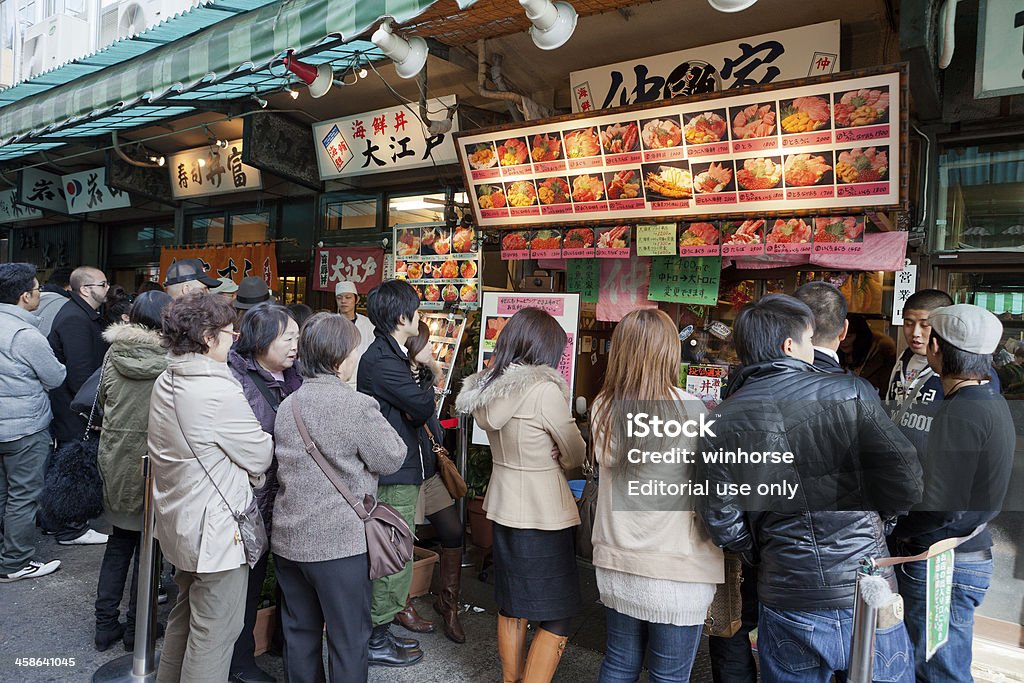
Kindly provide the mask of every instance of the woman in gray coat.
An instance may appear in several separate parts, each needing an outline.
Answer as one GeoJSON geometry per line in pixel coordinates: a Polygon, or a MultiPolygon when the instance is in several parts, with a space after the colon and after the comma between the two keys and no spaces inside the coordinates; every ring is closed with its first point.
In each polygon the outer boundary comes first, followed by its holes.
{"type": "Polygon", "coordinates": [[[396,472],[405,460],[407,449],[403,440],[384,418],[374,398],[355,392],[347,382],[355,369],[360,335],[354,324],[337,314],[321,313],[310,318],[302,328],[298,349],[304,384],[281,403],[277,414],[274,437],[280,487],[274,505],[274,532],[271,541],[278,581],[283,595],[284,658],[287,678],[294,681],[324,681],[322,646],[324,624],[327,628],[330,682],[366,681],[368,673],[368,642],[370,634],[371,587],[364,524],[306,450],[293,415],[292,402],[299,401],[301,419],[326,460],[358,500],[377,491],[378,475],[396,472]]]}

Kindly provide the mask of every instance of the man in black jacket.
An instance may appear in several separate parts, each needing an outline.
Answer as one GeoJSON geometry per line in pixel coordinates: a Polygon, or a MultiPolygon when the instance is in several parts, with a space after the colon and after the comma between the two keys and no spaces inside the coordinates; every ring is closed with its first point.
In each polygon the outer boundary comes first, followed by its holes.
{"type": "MultiPolygon", "coordinates": [[[[49,392],[53,420],[51,428],[58,450],[63,443],[82,438],[85,434],[87,421],[71,408],[71,403],[80,388],[100,366],[109,345],[103,339],[103,320],[99,311],[106,298],[109,284],[103,272],[84,265],[71,272],[69,301],[58,311],[47,339],[56,357],[67,369],[66,379],[62,385],[49,392]]],[[[106,535],[93,531],[85,525],[59,528],[43,519],[44,529],[55,534],[59,543],[65,545],[81,545],[106,543],[106,535]]]]}
{"type": "MultiPolygon", "coordinates": [[[[814,315],[804,303],[786,295],[770,295],[743,308],[733,329],[736,350],[744,367],[737,373],[730,396],[713,415],[715,437],[703,437],[698,479],[708,479],[710,491],[699,510],[715,543],[758,566],[759,647],[762,681],[819,681],[848,668],[856,574],[862,557],[888,557],[879,510],[907,510],[921,498],[921,467],[911,444],[900,434],[864,384],[853,376],[822,371],[813,366],[814,315]],[[708,464],[708,454],[735,453],[725,463],[708,464]]],[[[906,656],[910,646],[905,628],[899,623],[876,634],[876,679],[912,682],[914,673],[906,656]]],[[[896,587],[891,570],[885,577],[896,587]]]]}
{"type": "MultiPolygon", "coordinates": [[[[941,378],[942,396],[929,433],[926,449],[921,455],[925,470],[925,496],[920,506],[900,520],[892,536],[894,551],[904,556],[918,554],[942,539],[969,537],[955,549],[950,602],[954,618],[950,619],[948,641],[926,661],[927,634],[926,607],[928,600],[926,562],[903,563],[897,570],[900,591],[906,602],[907,626],[913,643],[918,682],[970,680],[973,634],[973,613],[985,597],[993,572],[992,537],[986,526],[1003,506],[1013,467],[1016,436],[1010,408],[990,380],[991,358],[1002,336],[1002,324],[994,314],[978,306],[959,304],[933,309],[928,318],[931,328],[926,354],[931,370],[941,378]]],[[[1018,500],[1011,509],[1020,509],[1018,500]]]]}
{"type": "MultiPolygon", "coordinates": [[[[419,333],[419,299],[411,285],[401,280],[391,280],[377,286],[368,295],[367,314],[374,327],[375,339],[363,354],[359,364],[357,390],[377,399],[382,413],[406,443],[408,453],[402,466],[395,474],[379,477],[378,499],[393,506],[414,530],[416,505],[421,483],[434,474],[433,459],[423,457],[431,451],[423,428],[435,412],[434,391],[430,381],[422,385],[414,380],[405,347],[406,341],[419,333]]],[[[389,625],[396,619],[405,627],[418,632],[434,631],[433,625],[415,614],[408,599],[413,570],[410,561],[400,573],[374,580],[371,614],[373,629],[369,645],[369,664],[398,667],[414,664],[423,657],[416,640],[399,638],[390,633],[389,625]]]]}

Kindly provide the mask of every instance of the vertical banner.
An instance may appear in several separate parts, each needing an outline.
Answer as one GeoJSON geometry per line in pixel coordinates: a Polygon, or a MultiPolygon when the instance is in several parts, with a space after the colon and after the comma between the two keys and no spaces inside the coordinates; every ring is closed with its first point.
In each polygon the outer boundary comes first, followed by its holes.
{"type": "MultiPolygon", "coordinates": [[[[539,308],[547,312],[557,320],[567,334],[567,343],[559,363],[559,371],[565,379],[571,396],[573,391],[575,374],[576,350],[579,327],[580,295],[575,293],[565,294],[535,293],[484,292],[482,306],[480,344],[478,356],[478,371],[488,367],[501,333],[508,321],[516,312],[525,308],[539,308]]],[[[486,432],[474,423],[472,442],[479,445],[488,445],[486,432]]]]}
{"type": "Polygon", "coordinates": [[[954,549],[949,549],[927,559],[926,586],[927,597],[926,608],[926,661],[930,659],[939,648],[948,641],[949,631],[952,586],[954,563],[954,549]]]}
{"type": "Polygon", "coordinates": [[[246,245],[213,245],[195,248],[185,248],[165,247],[161,249],[160,266],[160,281],[163,282],[170,265],[180,259],[198,259],[202,261],[209,275],[214,278],[227,277],[238,283],[245,277],[252,276],[262,277],[272,290],[276,287],[278,275],[276,257],[276,243],[261,243],[246,245]]]}
{"type": "Polygon", "coordinates": [[[315,257],[317,275],[312,286],[315,291],[334,292],[337,282],[350,281],[354,283],[359,294],[365,294],[382,281],[384,266],[384,250],[380,248],[323,247],[316,250],[315,257]]]}
{"type": "Polygon", "coordinates": [[[597,303],[599,294],[600,272],[600,262],[595,259],[573,259],[566,262],[566,291],[580,293],[582,302],[587,303],[597,303]]]}
{"type": "Polygon", "coordinates": [[[627,260],[614,259],[601,261],[599,298],[597,304],[597,317],[598,321],[617,322],[627,313],[638,308],[656,308],[657,304],[648,300],[650,258],[638,257],[627,260]]]}
{"type": "Polygon", "coordinates": [[[905,264],[903,270],[895,273],[891,324],[898,326],[903,325],[903,311],[906,300],[916,291],[917,275],[917,266],[911,264],[910,259],[905,259],[905,264]]]}

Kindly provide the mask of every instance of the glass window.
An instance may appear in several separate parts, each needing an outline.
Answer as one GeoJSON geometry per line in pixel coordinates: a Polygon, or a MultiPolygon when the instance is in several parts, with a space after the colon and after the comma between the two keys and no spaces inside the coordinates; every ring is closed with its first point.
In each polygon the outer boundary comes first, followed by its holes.
{"type": "Polygon", "coordinates": [[[160,246],[175,244],[175,233],[172,225],[166,223],[165,225],[140,227],[136,225],[113,227],[109,230],[108,247],[110,255],[121,255],[145,253],[158,250],[160,246]]]}
{"type": "Polygon", "coordinates": [[[937,251],[1024,248],[1024,143],[1002,143],[945,148],[939,159],[939,179],[936,225],[933,238],[933,248],[937,251]]]}
{"type": "Polygon", "coordinates": [[[356,229],[374,229],[377,225],[377,199],[372,199],[328,202],[325,209],[325,230],[330,231],[356,229]]]}
{"type": "Polygon", "coordinates": [[[232,242],[262,242],[269,238],[270,216],[269,212],[255,212],[251,213],[234,214],[230,215],[231,231],[230,237],[232,242]]]}
{"type": "MultiPolygon", "coordinates": [[[[416,223],[444,221],[445,194],[440,193],[400,197],[393,197],[389,199],[388,217],[390,226],[416,223]]],[[[456,203],[466,203],[467,198],[465,193],[456,193],[455,198],[456,203]]]]}
{"type": "Polygon", "coordinates": [[[186,237],[187,242],[197,244],[211,244],[253,242],[260,242],[273,238],[270,227],[271,215],[269,211],[231,213],[191,217],[189,225],[190,229],[186,237]]]}
{"type": "Polygon", "coordinates": [[[277,285],[274,291],[278,296],[279,302],[285,305],[300,303],[305,303],[306,276],[282,276],[278,278],[277,285]]]}
{"type": "Polygon", "coordinates": [[[225,219],[221,216],[214,217],[200,217],[192,219],[190,242],[196,244],[215,244],[225,242],[225,219]]]}

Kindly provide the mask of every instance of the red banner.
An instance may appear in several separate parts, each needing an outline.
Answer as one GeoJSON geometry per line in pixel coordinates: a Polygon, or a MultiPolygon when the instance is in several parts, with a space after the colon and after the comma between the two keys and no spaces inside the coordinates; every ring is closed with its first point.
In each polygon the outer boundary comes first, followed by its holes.
{"type": "Polygon", "coordinates": [[[238,284],[246,276],[258,276],[263,278],[273,291],[277,286],[276,244],[272,243],[250,245],[212,245],[195,248],[183,248],[165,247],[161,249],[160,268],[160,283],[164,281],[169,266],[177,260],[186,259],[200,259],[207,268],[207,274],[212,278],[229,277],[238,284]]]}
{"type": "Polygon", "coordinates": [[[334,292],[336,284],[341,281],[350,281],[355,283],[358,294],[365,294],[382,281],[384,266],[384,252],[383,248],[322,247],[315,250],[315,273],[313,288],[316,291],[334,292]]]}

